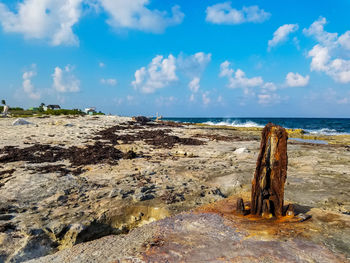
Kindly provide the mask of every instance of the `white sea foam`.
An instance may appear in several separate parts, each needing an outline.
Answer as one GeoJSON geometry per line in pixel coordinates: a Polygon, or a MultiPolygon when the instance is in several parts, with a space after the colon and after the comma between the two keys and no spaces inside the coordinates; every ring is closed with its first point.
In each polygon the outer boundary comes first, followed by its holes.
{"type": "Polygon", "coordinates": [[[243,123],[236,121],[231,121],[227,120],[229,121],[216,122],[208,121],[203,123],[208,125],[223,126],[240,127],[248,127],[246,128],[253,127],[265,127],[263,126],[258,124],[252,121],[248,121],[243,123]]]}
{"type": "MultiPolygon", "coordinates": [[[[303,122],[300,123],[300,127],[292,127],[294,126],[298,126],[298,119],[296,119],[294,125],[291,123],[295,120],[289,120],[285,123],[279,124],[288,129],[300,129],[305,130],[306,134],[318,136],[317,135],[327,136],[338,135],[350,135],[349,129],[347,128],[346,132],[342,132],[332,127],[331,122],[328,124],[330,124],[328,128],[327,123],[323,125],[327,126],[323,128],[315,124],[313,130],[309,125],[309,129],[301,127],[303,126],[303,122]]],[[[250,128],[255,127],[262,128],[265,126],[252,121],[254,120],[244,119],[246,120],[240,119],[228,118],[218,122],[214,118],[202,123],[204,124],[216,126],[242,127],[250,128]]],[[[196,122],[196,117],[187,122],[190,123],[196,122]]],[[[270,119],[264,119],[261,121],[267,123],[270,119]]],[[[203,121],[202,117],[199,122],[203,121]]],[[[182,119],[181,122],[185,122],[182,119]]],[[[270,120],[273,122],[275,120],[270,120]]],[[[344,126],[347,127],[349,126],[344,126]]]]}
{"type": "Polygon", "coordinates": [[[323,129],[313,130],[306,130],[309,134],[320,135],[345,135],[349,133],[344,133],[336,131],[338,130],[326,128],[321,128],[323,129]]]}
{"type": "MultiPolygon", "coordinates": [[[[229,120],[225,120],[227,121],[215,122],[210,121],[204,122],[204,124],[218,126],[222,126],[241,127],[248,127],[246,128],[254,127],[258,127],[263,128],[264,126],[256,123],[252,121],[240,122],[236,120],[233,121],[229,120]]],[[[318,135],[350,135],[350,133],[348,133],[340,132],[334,129],[326,128],[323,128],[315,130],[309,129],[303,129],[307,134],[318,135]]],[[[286,127],[284,128],[288,129],[290,128],[286,127]]],[[[297,128],[292,128],[295,129],[299,129],[297,128]]]]}

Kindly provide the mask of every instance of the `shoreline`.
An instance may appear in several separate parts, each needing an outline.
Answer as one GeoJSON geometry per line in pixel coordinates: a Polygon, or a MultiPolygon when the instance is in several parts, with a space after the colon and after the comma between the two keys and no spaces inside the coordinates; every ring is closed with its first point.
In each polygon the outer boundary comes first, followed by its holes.
{"type": "MultiPolygon", "coordinates": [[[[316,133],[308,132],[301,128],[286,128],[290,139],[301,139],[296,141],[307,143],[325,144],[324,141],[328,144],[337,145],[350,145],[350,133],[328,134],[316,133]]],[[[239,131],[246,132],[251,132],[255,134],[260,134],[263,128],[259,126],[247,127],[240,127],[227,125],[223,125],[200,123],[192,123],[170,120],[174,118],[164,118],[159,121],[167,121],[177,123],[184,125],[192,125],[197,127],[201,127],[221,130],[226,129],[239,131]]],[[[44,115],[37,116],[23,117],[23,119],[30,118],[39,118],[70,117],[76,118],[77,117],[98,117],[102,115],[95,115],[91,116],[87,115],[86,116],[76,115],[63,115],[55,116],[42,114],[44,115]]],[[[108,115],[103,116],[107,117],[133,118],[128,116],[108,115]]],[[[8,117],[11,119],[17,119],[22,117],[8,117]]],[[[343,118],[327,118],[330,119],[345,119],[343,118]]],[[[149,118],[153,121],[155,121],[155,118],[149,118]]],[[[293,117],[288,119],[294,119],[293,117]]],[[[304,117],[299,119],[305,119],[304,117]]],[[[311,119],[316,119],[314,118],[308,118],[311,119]]],[[[260,119],[265,119],[264,117],[260,119]]]]}
{"type": "MultiPolygon", "coordinates": [[[[330,144],[346,145],[350,145],[350,134],[327,135],[319,134],[310,134],[306,133],[303,129],[292,129],[286,128],[288,134],[290,139],[296,138],[306,140],[305,142],[307,142],[307,140],[320,141],[324,141],[330,144]]],[[[260,134],[263,128],[261,127],[238,127],[222,125],[212,125],[200,123],[197,123],[193,124],[188,124],[190,125],[194,125],[200,127],[220,130],[221,129],[225,129],[246,132],[251,132],[254,134],[260,134]]]]}
{"type": "MultiPolygon", "coordinates": [[[[0,220],[0,256],[6,259],[17,260],[20,256],[29,259],[50,254],[110,235],[124,235],[143,226],[147,228],[149,223],[172,217],[212,203],[249,192],[260,145],[260,129],[232,128],[203,125],[187,125],[164,122],[139,123],[127,117],[107,116],[89,116],[83,117],[59,116],[47,118],[31,118],[32,125],[11,126],[14,119],[0,119],[0,127],[3,132],[3,139],[0,143],[0,193],[3,198],[0,202],[0,217],[7,220],[0,220]]],[[[348,192],[350,185],[349,163],[350,151],[345,143],[322,145],[289,141],[288,146],[289,160],[287,182],[285,189],[285,200],[303,206],[325,211],[344,217],[350,212],[350,198],[348,192]]],[[[328,237],[333,253],[344,253],[350,257],[350,252],[343,248],[343,238],[350,230],[341,227],[334,221],[335,227],[322,220],[318,223],[339,235],[331,236],[326,232],[315,233],[313,237],[317,244],[328,237]]]]}

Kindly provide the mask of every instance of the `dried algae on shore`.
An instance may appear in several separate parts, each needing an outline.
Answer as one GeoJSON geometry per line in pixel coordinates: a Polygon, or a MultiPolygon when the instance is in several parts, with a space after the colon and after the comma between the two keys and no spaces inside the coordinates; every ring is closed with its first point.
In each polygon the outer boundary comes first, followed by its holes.
{"type": "MultiPolygon", "coordinates": [[[[260,131],[167,123],[139,123],[127,118],[110,116],[92,117],[87,116],[74,118],[56,117],[42,119],[36,118],[31,119],[37,126],[11,126],[10,120],[2,119],[0,125],[4,133],[0,148],[0,191],[2,198],[0,202],[0,256],[3,261],[21,262],[49,254],[82,243],[75,251],[88,246],[91,252],[94,248],[109,253],[99,246],[105,241],[97,239],[95,243],[84,243],[111,234],[122,236],[105,237],[110,241],[121,243],[126,252],[119,251],[119,259],[125,258],[132,249],[133,235],[140,237],[140,254],[147,248],[156,251],[158,246],[167,248],[166,237],[155,240],[151,233],[158,234],[151,228],[164,224],[160,219],[219,201],[229,196],[243,195],[249,191],[259,147],[260,131]],[[234,150],[243,148],[247,149],[241,152],[234,150]],[[150,225],[143,225],[158,220],[150,225]]],[[[310,207],[316,225],[325,230],[313,242],[324,242],[333,252],[349,256],[350,233],[346,219],[350,211],[349,194],[350,179],[349,168],[350,151],[346,144],[320,145],[289,141],[288,145],[289,165],[288,179],[285,186],[285,199],[302,207],[310,207]],[[327,210],[326,216],[321,215],[320,210],[327,210]]],[[[189,225],[183,225],[183,232],[197,222],[200,229],[208,224],[195,216],[185,217],[189,225]]],[[[118,244],[113,259],[117,259],[118,244]]],[[[96,257],[95,262],[101,262],[102,258],[96,257]]],[[[189,230],[188,238],[195,234],[189,230]]],[[[165,221],[170,224],[176,218],[165,221]]],[[[150,253],[148,258],[157,255],[150,253]]],[[[331,252],[324,250],[324,255],[331,252]]]]}

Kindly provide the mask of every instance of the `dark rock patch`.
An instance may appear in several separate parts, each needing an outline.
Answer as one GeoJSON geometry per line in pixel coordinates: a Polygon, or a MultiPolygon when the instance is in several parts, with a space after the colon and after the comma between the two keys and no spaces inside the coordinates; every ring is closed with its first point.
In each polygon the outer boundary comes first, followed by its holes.
{"type": "Polygon", "coordinates": [[[8,223],[0,224],[0,233],[6,232],[8,231],[12,231],[16,230],[16,226],[14,224],[10,223],[6,222],[8,223]]]}
{"type": "Polygon", "coordinates": [[[133,159],[137,157],[137,155],[134,151],[130,150],[131,151],[126,152],[123,157],[125,159],[133,159]]]}
{"type": "Polygon", "coordinates": [[[184,194],[182,193],[176,193],[172,191],[170,191],[163,195],[161,198],[166,204],[172,204],[185,201],[186,200],[184,194]]]}
{"type": "Polygon", "coordinates": [[[12,219],[13,217],[14,219],[14,216],[9,214],[2,214],[4,215],[0,215],[0,221],[8,221],[12,219]]]}
{"type": "Polygon", "coordinates": [[[121,194],[123,199],[124,199],[135,193],[135,190],[128,190],[130,191],[121,190],[120,193],[121,194]]]}
{"type": "Polygon", "coordinates": [[[167,127],[177,127],[181,128],[185,126],[183,125],[187,125],[185,123],[181,123],[170,121],[157,121],[157,126],[160,127],[164,126],[167,127]]]}
{"type": "Polygon", "coordinates": [[[155,186],[156,185],[153,185],[149,186],[145,186],[141,188],[141,192],[144,193],[154,192],[155,186]]]}
{"type": "Polygon", "coordinates": [[[12,169],[8,170],[0,171],[0,179],[3,179],[6,174],[10,176],[16,171],[15,169],[12,169]]]}
{"type": "Polygon", "coordinates": [[[137,122],[138,123],[142,124],[143,125],[148,124],[146,123],[151,122],[151,119],[144,116],[136,116],[138,117],[133,117],[133,120],[137,122]]]}
{"type": "Polygon", "coordinates": [[[45,174],[46,173],[59,173],[63,176],[64,176],[72,172],[69,169],[65,168],[65,165],[47,165],[45,166],[36,167],[30,168],[26,168],[28,169],[37,172],[45,174]]]}
{"type": "Polygon", "coordinates": [[[15,213],[22,213],[26,211],[26,209],[24,208],[19,208],[18,206],[9,204],[7,203],[0,203],[0,214],[15,213]]]}
{"type": "Polygon", "coordinates": [[[150,200],[155,198],[156,197],[152,194],[144,194],[143,196],[142,194],[139,200],[141,201],[145,201],[150,200]]]}
{"type": "Polygon", "coordinates": [[[41,174],[54,173],[58,173],[62,176],[65,176],[69,174],[77,176],[87,171],[88,170],[81,168],[83,167],[79,167],[75,169],[69,169],[64,165],[47,165],[45,166],[31,167],[27,167],[28,170],[32,170],[34,174],[35,173],[37,172],[41,174]]]}

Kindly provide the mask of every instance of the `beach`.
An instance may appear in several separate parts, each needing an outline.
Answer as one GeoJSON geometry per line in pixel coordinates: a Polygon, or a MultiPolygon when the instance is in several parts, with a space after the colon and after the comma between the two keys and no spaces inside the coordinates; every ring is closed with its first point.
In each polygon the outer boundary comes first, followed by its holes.
{"type": "MultiPolygon", "coordinates": [[[[120,258],[139,258],[140,253],[151,248],[140,244],[134,253],[125,248],[135,243],[135,233],[151,233],[169,218],[184,217],[183,220],[200,220],[194,215],[190,219],[185,215],[194,211],[212,211],[211,205],[234,201],[238,195],[248,198],[259,152],[261,128],[216,126],[205,124],[184,124],[165,121],[161,122],[135,121],[130,117],[107,116],[53,116],[27,118],[31,124],[12,126],[14,119],[6,118],[0,119],[1,136],[0,150],[0,262],[22,262],[58,252],[62,256],[75,245],[80,244],[76,251],[88,245],[87,253],[93,253],[93,248],[109,253],[104,240],[115,238],[125,246],[119,253],[120,258]]],[[[306,222],[300,235],[280,236],[276,240],[301,238],[321,247],[334,262],[346,262],[350,257],[350,190],[350,135],[306,135],[297,130],[288,130],[288,173],[285,188],[285,201],[296,205],[312,216],[312,220],[306,222]]],[[[37,262],[51,262],[48,258],[37,262]]],[[[216,222],[217,218],[207,218],[216,222]]]]}

